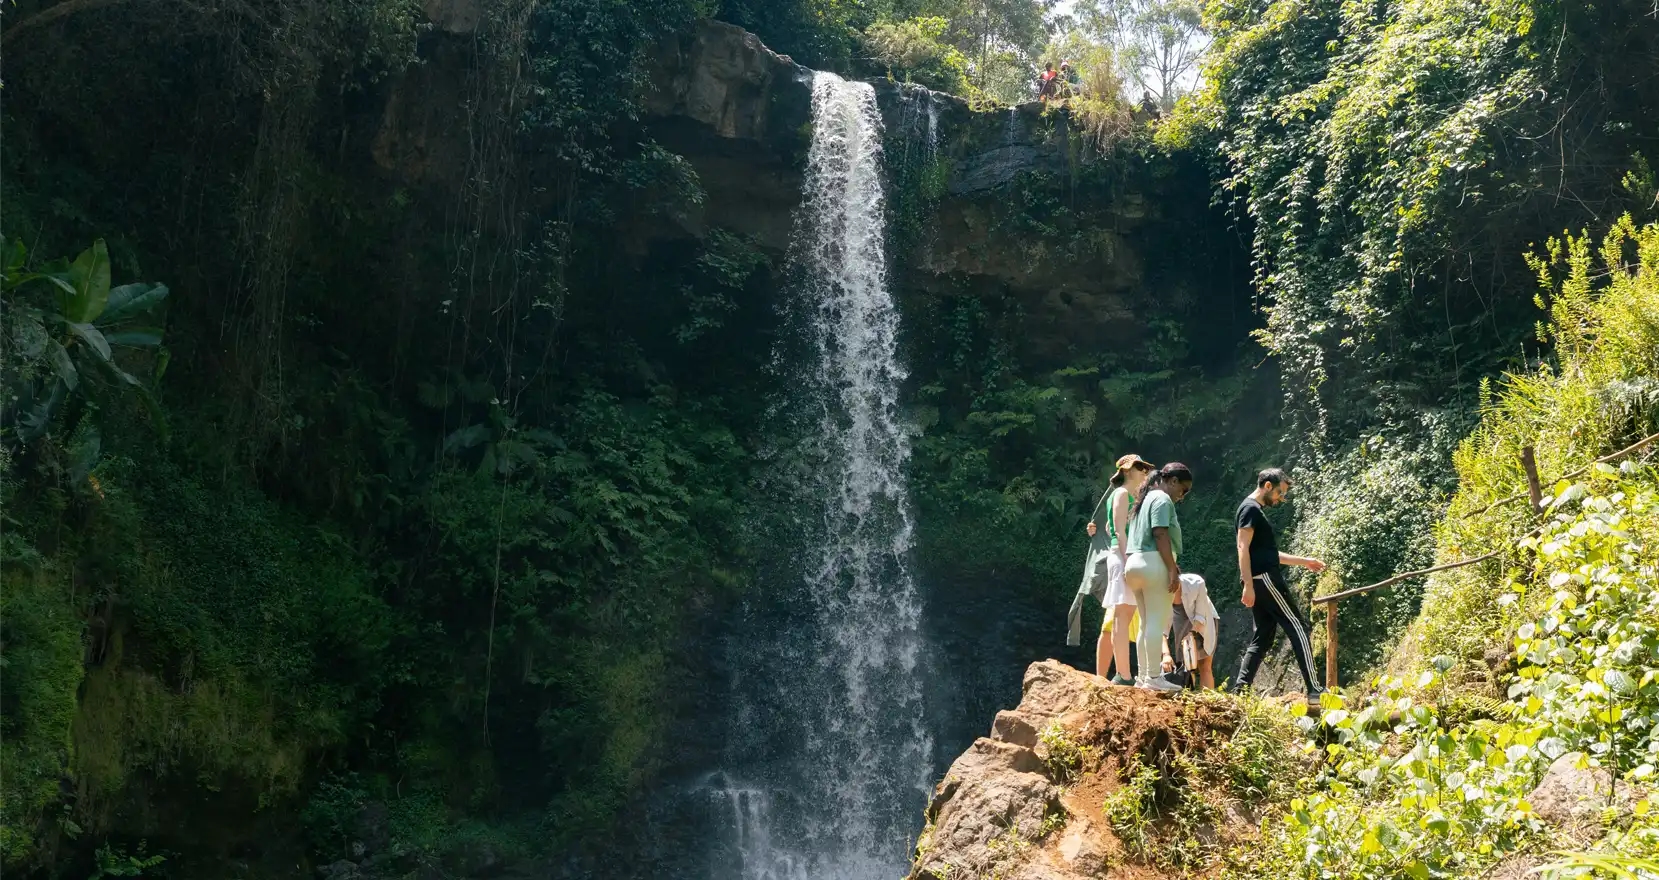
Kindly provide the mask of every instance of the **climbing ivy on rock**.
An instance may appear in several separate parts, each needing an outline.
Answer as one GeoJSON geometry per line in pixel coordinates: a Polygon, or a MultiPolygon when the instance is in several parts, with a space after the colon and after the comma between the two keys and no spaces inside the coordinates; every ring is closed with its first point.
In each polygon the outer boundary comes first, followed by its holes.
{"type": "Polygon", "coordinates": [[[1592,7],[1523,1],[1407,0],[1368,5],[1319,0],[1218,0],[1207,13],[1215,40],[1198,105],[1228,164],[1223,187],[1254,222],[1255,279],[1269,320],[1259,337],[1285,364],[1287,404],[1298,440],[1308,446],[1349,439],[1369,424],[1408,420],[1412,408],[1449,402],[1469,405],[1480,378],[1521,353],[1534,319],[1519,254],[1568,218],[1604,216],[1621,199],[1615,167],[1629,159],[1652,124],[1641,108],[1651,86],[1623,70],[1651,57],[1651,49],[1618,37],[1619,24],[1635,25],[1636,8],[1621,3],[1592,7]]]}

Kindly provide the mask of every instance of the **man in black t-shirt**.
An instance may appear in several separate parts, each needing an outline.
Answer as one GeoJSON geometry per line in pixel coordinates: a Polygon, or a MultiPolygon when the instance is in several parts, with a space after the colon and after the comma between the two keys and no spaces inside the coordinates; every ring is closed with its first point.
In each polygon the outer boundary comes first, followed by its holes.
{"type": "Polygon", "coordinates": [[[1292,484],[1280,468],[1269,468],[1258,473],[1256,490],[1242,501],[1236,512],[1237,550],[1242,584],[1241,602],[1253,612],[1254,632],[1244,654],[1236,684],[1240,688],[1251,686],[1279,627],[1284,628],[1291,640],[1291,646],[1304,681],[1306,696],[1315,699],[1322,690],[1314,673],[1306,620],[1293,603],[1282,573],[1282,565],[1295,565],[1317,572],[1325,567],[1321,560],[1295,556],[1279,551],[1273,529],[1264,514],[1264,509],[1282,503],[1292,484]]]}

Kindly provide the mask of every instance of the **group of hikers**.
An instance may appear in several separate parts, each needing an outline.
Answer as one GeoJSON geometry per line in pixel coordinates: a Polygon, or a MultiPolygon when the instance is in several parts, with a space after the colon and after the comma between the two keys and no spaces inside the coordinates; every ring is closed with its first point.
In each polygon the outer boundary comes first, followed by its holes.
{"type": "MultiPolygon", "coordinates": [[[[1069,614],[1068,645],[1079,645],[1084,597],[1096,598],[1106,612],[1096,649],[1096,673],[1114,684],[1164,691],[1216,687],[1212,665],[1220,618],[1201,575],[1181,572],[1182,530],[1176,507],[1193,487],[1193,472],[1177,461],[1158,467],[1134,454],[1122,455],[1085,529],[1091,539],[1082,580],[1069,614]],[[1131,663],[1130,643],[1133,639],[1136,664],[1131,663]]],[[[1306,620],[1293,601],[1282,570],[1287,565],[1322,571],[1324,562],[1281,552],[1263,509],[1281,505],[1292,486],[1287,474],[1277,467],[1258,472],[1254,490],[1240,502],[1234,519],[1241,603],[1252,612],[1254,629],[1232,687],[1250,688],[1279,628],[1286,632],[1309,699],[1317,699],[1321,689],[1314,673],[1306,620]]]]}
{"type": "Polygon", "coordinates": [[[1062,60],[1057,71],[1053,62],[1046,63],[1045,68],[1038,76],[1038,99],[1045,105],[1051,100],[1081,94],[1081,83],[1079,75],[1068,61],[1062,60]]]}
{"type": "MultiPolygon", "coordinates": [[[[1047,62],[1037,78],[1037,89],[1038,99],[1046,108],[1052,102],[1058,107],[1066,98],[1083,96],[1083,87],[1078,70],[1068,61],[1062,60],[1057,71],[1053,62],[1047,62]]],[[[1136,112],[1154,120],[1161,116],[1160,101],[1147,89],[1139,102],[1136,112]]]]}

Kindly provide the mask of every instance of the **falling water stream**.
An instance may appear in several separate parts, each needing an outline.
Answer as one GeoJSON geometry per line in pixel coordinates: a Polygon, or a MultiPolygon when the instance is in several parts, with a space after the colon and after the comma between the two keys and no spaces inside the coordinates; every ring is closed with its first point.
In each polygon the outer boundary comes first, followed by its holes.
{"type": "Polygon", "coordinates": [[[796,444],[779,456],[780,490],[793,514],[787,559],[759,588],[775,610],[733,642],[734,698],[727,768],[705,782],[715,812],[725,811],[727,832],[712,874],[719,880],[885,880],[903,875],[932,773],[932,742],[924,721],[922,604],[908,564],[914,532],[905,472],[910,446],[898,412],[905,371],[897,355],[900,318],[888,286],[881,118],[872,86],[819,72],[813,84],[813,134],[789,258],[791,281],[783,324],[791,330],[777,357],[790,392],[780,406],[795,428],[796,444]]]}

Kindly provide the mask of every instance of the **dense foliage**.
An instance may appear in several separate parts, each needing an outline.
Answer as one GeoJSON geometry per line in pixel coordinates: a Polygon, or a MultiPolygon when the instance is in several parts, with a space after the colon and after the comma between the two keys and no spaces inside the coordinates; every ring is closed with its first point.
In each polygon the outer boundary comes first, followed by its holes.
{"type": "Polygon", "coordinates": [[[618,216],[656,217],[702,198],[686,163],[626,127],[643,74],[639,53],[707,11],[691,3],[489,3],[467,38],[421,27],[413,5],[387,2],[223,4],[231,14],[202,17],[116,5],[49,15],[8,47],[4,208],[5,248],[4,802],[0,849],[8,870],[46,864],[118,874],[155,857],[125,855],[146,836],[181,871],[259,831],[248,816],[301,814],[314,833],[305,853],[277,834],[261,851],[272,862],[339,858],[379,808],[397,865],[452,863],[481,846],[509,856],[569,846],[611,822],[661,760],[664,723],[680,709],[688,622],[746,581],[747,431],[763,405],[763,347],[731,345],[732,334],[764,334],[768,312],[754,301],[769,265],[751,240],[724,232],[664,248],[649,265],[611,260],[618,216]],[[472,92],[435,102],[472,150],[396,184],[359,166],[375,147],[358,118],[397,82],[420,89],[417,47],[428,68],[447,68],[472,92]]]}
{"type": "MultiPolygon", "coordinates": [[[[1220,155],[1221,195],[1252,221],[1253,278],[1266,325],[1257,336],[1282,369],[1286,439],[1303,485],[1297,547],[1339,562],[1318,587],[1328,592],[1373,582],[1422,560],[1433,539],[1420,505],[1435,506],[1450,488],[1450,452],[1481,403],[1481,382],[1540,353],[1525,254],[1535,243],[1579,223],[1603,223],[1623,210],[1651,210],[1644,152],[1653,142],[1651,81],[1636,74],[1652,47],[1634,38],[1648,9],[1640,4],[1471,3],[1412,0],[1371,4],[1285,0],[1224,0],[1209,5],[1204,23],[1213,37],[1201,89],[1159,133],[1163,142],[1214,146],[1220,155]],[[1388,487],[1388,500],[1356,486],[1388,487]]],[[[1351,604],[1343,630],[1358,634],[1356,661],[1371,664],[1417,610],[1417,587],[1351,604]]]]}
{"type": "Polygon", "coordinates": [[[1616,172],[1651,136],[1648,83],[1633,73],[1648,49],[1621,41],[1636,34],[1640,4],[1471,3],[1409,0],[1372,4],[1243,1],[1212,4],[1207,21],[1215,37],[1197,110],[1217,135],[1231,175],[1226,183],[1255,222],[1256,279],[1270,320],[1261,339],[1285,364],[1287,403],[1307,441],[1350,439],[1377,415],[1396,421],[1416,407],[1472,402],[1475,385],[1518,351],[1531,328],[1530,297],[1522,288],[1521,252],[1575,217],[1607,217],[1626,199],[1616,172]]]}
{"type": "MultiPolygon", "coordinates": [[[[1542,277],[1555,363],[1511,378],[1489,398],[1481,424],[1456,453],[1461,485],[1439,527],[1438,556],[1449,558],[1506,549],[1500,560],[1438,576],[1407,644],[1394,658],[1395,678],[1379,680],[1374,696],[1361,707],[1345,707],[1333,696],[1320,714],[1325,770],[1294,801],[1246,862],[1249,876],[1473,876],[1513,854],[1563,845],[1527,800],[1546,768],[1559,759],[1590,769],[1604,779],[1647,785],[1659,766],[1659,592],[1653,581],[1659,570],[1659,474],[1638,458],[1586,468],[1583,463],[1651,428],[1651,401],[1607,407],[1608,396],[1653,373],[1652,353],[1659,342],[1659,226],[1637,227],[1626,217],[1607,235],[1595,261],[1587,236],[1554,241],[1536,264],[1542,277]],[[1522,481],[1516,453],[1521,444],[1535,444],[1547,468],[1574,468],[1584,475],[1550,486],[1544,511],[1536,519],[1521,505],[1484,509],[1522,481]],[[1507,647],[1508,664],[1486,655],[1493,642],[1507,647]]],[[[1606,848],[1649,859],[1659,850],[1658,801],[1628,797],[1601,819],[1606,848]]]]}

